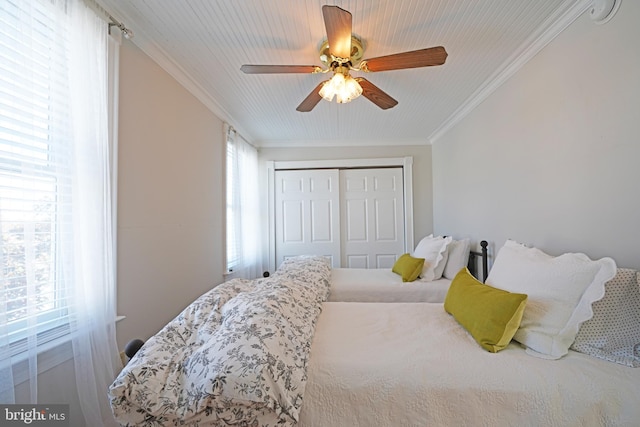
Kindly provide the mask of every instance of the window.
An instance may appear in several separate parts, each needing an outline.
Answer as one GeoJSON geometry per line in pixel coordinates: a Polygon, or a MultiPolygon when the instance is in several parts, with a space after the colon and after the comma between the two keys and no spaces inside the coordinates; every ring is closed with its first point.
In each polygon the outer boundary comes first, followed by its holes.
{"type": "Polygon", "coordinates": [[[259,199],[258,164],[256,149],[237,135],[232,128],[228,126],[226,136],[227,153],[226,166],[226,264],[227,272],[234,277],[251,278],[258,277],[261,272],[259,223],[260,219],[259,199]]]}
{"type": "Polygon", "coordinates": [[[0,5],[0,401],[6,404],[25,399],[26,394],[14,395],[16,384],[29,391],[29,403],[38,403],[38,375],[43,371],[72,356],[77,388],[86,425],[101,425],[112,417],[105,391],[121,365],[115,334],[114,219],[111,202],[114,195],[110,158],[116,147],[115,135],[109,133],[110,114],[118,111],[110,94],[115,88],[109,78],[117,79],[117,48],[107,34],[108,24],[85,0],[2,0],[0,5]]]}
{"type": "Polygon", "coordinates": [[[240,237],[240,225],[238,219],[240,216],[240,209],[239,172],[238,168],[240,161],[233,130],[231,128],[227,131],[226,150],[227,154],[226,161],[226,266],[227,272],[232,273],[239,265],[241,261],[240,248],[241,250],[240,237]]]}
{"type": "Polygon", "coordinates": [[[71,183],[69,136],[70,131],[68,94],[67,44],[51,18],[52,14],[45,5],[7,2],[0,11],[0,131],[0,220],[2,269],[0,273],[2,310],[13,354],[22,351],[28,335],[37,336],[39,342],[50,340],[68,332],[67,321],[67,293],[63,276],[61,259],[57,255],[68,217],[71,183]],[[29,9],[29,16],[23,12],[22,7],[29,9]]]}

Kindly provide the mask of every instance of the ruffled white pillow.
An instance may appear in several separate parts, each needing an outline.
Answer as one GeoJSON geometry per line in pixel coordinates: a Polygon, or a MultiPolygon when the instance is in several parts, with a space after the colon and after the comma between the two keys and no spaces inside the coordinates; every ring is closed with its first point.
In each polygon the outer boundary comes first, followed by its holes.
{"type": "Polygon", "coordinates": [[[457,240],[453,240],[448,246],[448,259],[444,268],[443,275],[446,278],[452,280],[459,273],[462,268],[467,267],[469,261],[470,247],[470,239],[457,240]]]}
{"type": "Polygon", "coordinates": [[[604,258],[595,261],[580,253],[568,253],[555,257],[549,255],[536,248],[530,248],[509,239],[499,251],[486,283],[494,287],[512,292],[525,294],[529,296],[520,327],[513,338],[527,347],[527,352],[539,357],[557,359],[565,355],[575,339],[581,324],[593,316],[592,303],[604,297],[604,284],[616,274],[616,264],[612,258],[604,258]]]}
{"type": "Polygon", "coordinates": [[[434,237],[431,233],[431,235],[424,237],[417,245],[412,255],[417,258],[424,258],[425,260],[423,269],[419,279],[422,281],[432,281],[441,278],[446,263],[445,254],[447,251],[447,247],[452,240],[450,236],[445,238],[441,236],[434,237]]]}

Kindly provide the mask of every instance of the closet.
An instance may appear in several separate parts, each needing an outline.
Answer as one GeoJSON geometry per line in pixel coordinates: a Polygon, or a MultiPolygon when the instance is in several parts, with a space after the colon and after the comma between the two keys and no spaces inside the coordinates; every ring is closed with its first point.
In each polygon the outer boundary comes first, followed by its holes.
{"type": "Polygon", "coordinates": [[[271,215],[270,255],[272,267],[276,267],[286,258],[298,255],[312,254],[328,256],[333,267],[366,268],[391,268],[399,256],[413,246],[412,236],[408,238],[408,231],[413,229],[411,209],[411,158],[391,159],[309,162],[273,162],[270,169],[271,215]]]}

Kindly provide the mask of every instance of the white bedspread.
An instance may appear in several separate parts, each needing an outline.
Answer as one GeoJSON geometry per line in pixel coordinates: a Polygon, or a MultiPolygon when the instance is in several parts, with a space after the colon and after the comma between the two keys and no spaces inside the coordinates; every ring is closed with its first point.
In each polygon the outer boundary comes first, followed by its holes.
{"type": "Polygon", "coordinates": [[[333,268],[331,274],[331,284],[329,301],[360,302],[430,302],[443,303],[451,281],[448,279],[441,279],[429,282],[425,282],[417,280],[412,282],[402,282],[401,276],[388,269],[338,268],[333,268]]]}
{"type": "Polygon", "coordinates": [[[312,345],[308,369],[308,381],[301,411],[299,427],[410,426],[638,426],[640,422],[640,370],[604,361],[572,351],[560,360],[545,360],[529,356],[515,343],[496,354],[484,351],[444,310],[441,304],[392,304],[326,302],[319,318],[312,345]]]}

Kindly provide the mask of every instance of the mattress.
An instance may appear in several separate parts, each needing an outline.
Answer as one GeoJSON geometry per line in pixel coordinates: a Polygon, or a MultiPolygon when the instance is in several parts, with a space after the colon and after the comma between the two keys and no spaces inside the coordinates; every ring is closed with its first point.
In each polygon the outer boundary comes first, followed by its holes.
{"type": "Polygon", "coordinates": [[[370,303],[326,302],[318,321],[311,348],[308,369],[308,380],[299,419],[299,427],[384,426],[394,425],[413,426],[469,425],[520,426],[557,425],[568,426],[633,426],[640,420],[640,406],[636,403],[640,392],[640,370],[601,360],[573,351],[560,360],[545,360],[530,356],[514,342],[498,354],[486,352],[444,310],[442,304],[370,303]]]}
{"type": "Polygon", "coordinates": [[[451,280],[442,278],[438,280],[427,282],[418,280],[411,282],[402,282],[402,277],[388,269],[338,268],[332,268],[329,301],[358,302],[431,302],[440,303],[444,302],[451,280]]]}

